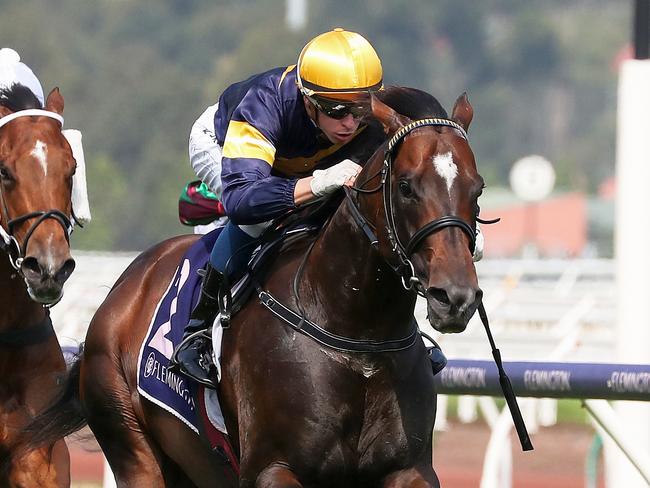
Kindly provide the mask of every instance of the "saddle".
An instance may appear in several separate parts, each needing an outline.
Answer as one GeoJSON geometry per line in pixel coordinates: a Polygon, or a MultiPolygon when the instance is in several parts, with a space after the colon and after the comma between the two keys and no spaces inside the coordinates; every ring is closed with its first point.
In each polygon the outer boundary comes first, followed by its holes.
{"type": "Polygon", "coordinates": [[[224,287],[227,291],[220,310],[221,325],[225,328],[229,327],[229,323],[232,318],[247,302],[254,291],[259,291],[264,280],[266,273],[283,248],[295,242],[304,240],[308,243],[312,242],[323,228],[341,202],[342,195],[335,195],[328,199],[305,205],[275,220],[273,224],[259,237],[259,244],[249,262],[244,276],[231,287],[227,280],[224,287]]]}

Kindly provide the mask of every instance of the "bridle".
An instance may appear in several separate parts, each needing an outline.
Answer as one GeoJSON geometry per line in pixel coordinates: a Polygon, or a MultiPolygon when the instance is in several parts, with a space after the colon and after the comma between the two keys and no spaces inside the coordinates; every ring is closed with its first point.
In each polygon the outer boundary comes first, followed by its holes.
{"type": "MultiPolygon", "coordinates": [[[[367,194],[382,191],[383,205],[386,218],[387,232],[392,251],[397,254],[401,264],[396,267],[389,263],[401,279],[403,287],[423,295],[425,290],[416,275],[410,257],[424,238],[433,233],[448,227],[459,227],[469,238],[469,248],[473,254],[476,243],[475,229],[458,216],[446,215],[427,223],[415,232],[404,245],[398,234],[395,222],[395,210],[392,202],[391,181],[390,175],[397,145],[412,131],[422,126],[445,126],[455,128],[466,141],[466,131],[456,122],[442,118],[427,118],[412,122],[401,128],[395,133],[386,146],[382,168],[373,174],[357,187],[344,189],[354,219],[375,249],[379,244],[372,226],[363,215],[352,195],[353,191],[367,194]],[[381,175],[379,186],[367,190],[364,185],[381,175]]],[[[298,313],[281,303],[268,292],[257,286],[258,295],[261,303],[274,314],[297,331],[330,348],[342,351],[362,353],[377,353],[397,351],[411,348],[420,332],[414,318],[408,334],[398,339],[386,341],[360,340],[334,335],[308,319],[300,301],[299,290],[299,278],[308,256],[316,241],[312,241],[293,279],[293,289],[298,313]]],[[[487,334],[499,375],[499,381],[512,416],[523,450],[533,450],[528,433],[509,379],[503,367],[500,352],[497,348],[491,333],[486,312],[482,302],[478,306],[478,312],[487,334]]],[[[477,222],[489,224],[499,220],[484,220],[476,216],[477,222]]]]}
{"type": "MultiPolygon", "coordinates": [[[[393,267],[407,290],[415,289],[418,294],[423,295],[423,287],[415,273],[410,257],[424,238],[433,233],[448,227],[459,227],[469,238],[469,251],[474,252],[476,241],[475,229],[458,216],[446,215],[424,225],[411,236],[406,245],[400,239],[395,223],[395,214],[392,198],[390,174],[397,146],[411,131],[424,126],[445,126],[455,128],[464,139],[468,140],[466,132],[458,123],[444,118],[427,118],[415,121],[399,129],[389,141],[384,153],[384,161],[380,171],[372,175],[359,186],[345,192],[355,220],[370,240],[372,247],[378,247],[378,241],[371,228],[371,224],[363,216],[351,194],[355,190],[361,193],[371,193],[382,190],[388,237],[393,251],[399,258],[401,265],[393,267]],[[363,189],[364,185],[381,174],[380,186],[369,190],[363,189]]],[[[523,450],[532,450],[533,447],[528,434],[509,379],[503,367],[500,352],[493,339],[484,305],[481,301],[478,306],[479,315],[487,334],[499,375],[499,379],[503,393],[511,413],[523,450]]],[[[500,219],[484,220],[477,216],[475,221],[486,224],[495,223],[500,219]]]]}
{"type": "MultiPolygon", "coordinates": [[[[422,241],[429,235],[445,228],[452,227],[460,228],[469,238],[469,249],[473,254],[476,243],[476,230],[464,220],[454,215],[445,215],[424,225],[419,229],[404,243],[397,231],[392,193],[391,169],[397,152],[396,148],[410,132],[418,128],[426,126],[445,126],[455,128],[464,139],[468,139],[466,132],[459,124],[451,120],[443,118],[426,118],[411,122],[398,130],[389,141],[385,149],[383,164],[380,171],[372,175],[358,186],[346,191],[346,195],[355,221],[359,225],[374,247],[378,247],[378,240],[372,229],[372,226],[363,215],[351,193],[353,191],[360,193],[373,193],[381,190],[386,223],[386,231],[392,250],[397,256],[400,264],[392,267],[400,277],[404,289],[410,290],[414,289],[422,295],[423,290],[419,279],[415,276],[414,267],[410,258],[422,241]],[[378,176],[381,176],[379,185],[371,189],[363,188],[366,184],[378,176]]],[[[490,223],[496,222],[482,220],[477,218],[477,222],[490,223]]]]}
{"type": "MultiPolygon", "coordinates": [[[[30,212],[11,219],[4,194],[0,183],[0,199],[2,203],[2,212],[0,219],[6,222],[7,230],[0,224],[0,249],[7,252],[10,263],[15,270],[22,275],[21,266],[25,256],[29,240],[39,225],[49,219],[53,219],[59,223],[64,230],[65,236],[68,243],[74,226],[72,222],[76,220],[73,213],[71,218],[61,211],[56,209],[45,210],[30,212]],[[36,219],[29,228],[21,245],[13,234],[16,226],[32,219],[36,219]]],[[[40,109],[30,109],[19,111],[0,118],[0,128],[19,117],[34,116],[44,116],[57,120],[63,125],[63,118],[60,114],[40,109]]]]}

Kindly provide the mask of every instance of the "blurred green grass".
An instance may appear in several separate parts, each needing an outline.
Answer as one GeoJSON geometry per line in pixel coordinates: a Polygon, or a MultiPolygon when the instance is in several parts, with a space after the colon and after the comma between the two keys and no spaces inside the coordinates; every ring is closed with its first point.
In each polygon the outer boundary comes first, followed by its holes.
{"type": "MultiPolygon", "coordinates": [[[[586,411],[581,405],[580,400],[574,399],[559,399],[557,409],[557,423],[588,424],[588,415],[586,411]]],[[[447,412],[448,419],[457,419],[458,395],[448,395],[447,412]]],[[[505,408],[505,400],[501,398],[494,398],[499,409],[505,408]]],[[[478,412],[479,418],[485,420],[479,407],[478,412]]]]}

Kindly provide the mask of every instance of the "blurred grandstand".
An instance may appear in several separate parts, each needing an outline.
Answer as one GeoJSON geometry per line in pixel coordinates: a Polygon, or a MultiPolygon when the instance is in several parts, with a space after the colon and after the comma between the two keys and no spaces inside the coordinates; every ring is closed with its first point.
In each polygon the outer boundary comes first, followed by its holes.
{"type": "MultiPolygon", "coordinates": [[[[609,260],[517,260],[486,259],[477,264],[481,286],[484,291],[484,300],[496,340],[506,360],[530,360],[615,361],[615,305],[614,262],[609,260]]],[[[86,330],[94,312],[106,296],[114,283],[136,254],[74,252],[77,268],[67,283],[62,301],[52,308],[52,318],[62,346],[74,346],[84,340],[86,330]]],[[[432,331],[426,320],[426,304],[420,300],[416,308],[416,317],[423,330],[437,337],[449,358],[490,359],[491,355],[483,328],[477,316],[472,319],[467,331],[461,334],[442,336],[432,331]]]]}

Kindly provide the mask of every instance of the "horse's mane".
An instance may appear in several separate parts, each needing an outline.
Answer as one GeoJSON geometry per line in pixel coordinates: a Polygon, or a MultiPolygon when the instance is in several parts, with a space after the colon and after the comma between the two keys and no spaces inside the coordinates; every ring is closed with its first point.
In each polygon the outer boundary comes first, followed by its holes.
{"type": "Polygon", "coordinates": [[[430,117],[448,118],[448,114],[435,97],[424,91],[414,88],[398,86],[389,86],[383,91],[377,92],[377,96],[381,101],[389,106],[399,113],[408,117],[413,120],[430,117]]]}
{"type": "Polygon", "coordinates": [[[8,87],[0,88],[0,105],[7,107],[14,112],[27,109],[41,109],[43,108],[41,103],[34,93],[27,87],[19,83],[15,83],[8,87]]]}

